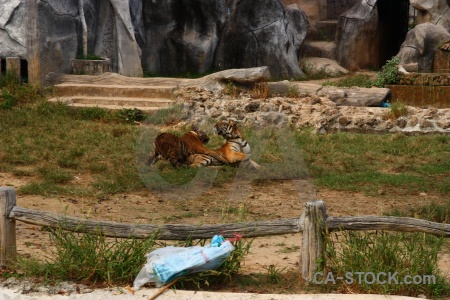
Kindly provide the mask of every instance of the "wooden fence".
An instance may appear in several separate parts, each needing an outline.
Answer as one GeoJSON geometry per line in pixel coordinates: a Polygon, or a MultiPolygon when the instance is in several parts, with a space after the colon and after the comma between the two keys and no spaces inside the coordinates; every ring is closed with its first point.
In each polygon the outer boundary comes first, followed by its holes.
{"type": "Polygon", "coordinates": [[[411,218],[397,217],[364,216],[350,217],[333,217],[327,216],[324,201],[308,201],[300,218],[280,219],[252,222],[206,225],[199,225],[165,224],[161,225],[147,224],[131,224],[101,221],[94,221],[52,213],[17,207],[15,190],[10,187],[0,187],[0,265],[6,265],[14,260],[16,255],[16,237],[15,222],[19,221],[40,226],[59,227],[65,230],[77,232],[101,232],[104,236],[127,238],[127,237],[144,238],[158,230],[160,240],[170,240],[203,239],[210,238],[215,234],[221,234],[225,237],[233,237],[235,233],[239,233],[248,238],[293,233],[302,233],[301,262],[301,273],[304,279],[310,281],[317,267],[316,262],[322,257],[325,235],[333,231],[344,230],[382,230],[406,232],[421,232],[443,237],[450,238],[450,224],[443,224],[411,218]]]}

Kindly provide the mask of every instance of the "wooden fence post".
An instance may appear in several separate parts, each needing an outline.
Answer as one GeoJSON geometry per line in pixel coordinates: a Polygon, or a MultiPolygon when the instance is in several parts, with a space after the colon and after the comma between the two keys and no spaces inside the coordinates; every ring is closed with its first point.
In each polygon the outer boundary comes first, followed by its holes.
{"type": "Polygon", "coordinates": [[[325,203],[322,201],[314,201],[310,202],[307,202],[300,221],[303,222],[303,236],[302,241],[301,264],[301,273],[306,282],[311,282],[316,271],[317,271],[318,263],[323,257],[324,237],[326,213],[325,203]]]}
{"type": "Polygon", "coordinates": [[[16,204],[16,195],[15,190],[11,187],[0,187],[0,266],[4,266],[10,263],[15,260],[16,254],[16,233],[15,220],[8,217],[11,211],[16,204]]]}

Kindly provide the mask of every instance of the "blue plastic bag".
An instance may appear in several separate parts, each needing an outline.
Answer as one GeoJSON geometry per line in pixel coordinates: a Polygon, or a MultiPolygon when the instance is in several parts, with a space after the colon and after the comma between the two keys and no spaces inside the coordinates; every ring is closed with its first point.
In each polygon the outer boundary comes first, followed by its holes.
{"type": "Polygon", "coordinates": [[[187,274],[205,271],[214,269],[220,266],[223,262],[235,248],[230,242],[225,240],[222,236],[214,236],[210,244],[203,247],[199,246],[185,247],[175,247],[171,246],[158,249],[147,254],[147,262],[141,270],[135,279],[133,289],[137,290],[143,285],[148,282],[153,282],[160,286],[170,282],[177,278],[187,274]]]}

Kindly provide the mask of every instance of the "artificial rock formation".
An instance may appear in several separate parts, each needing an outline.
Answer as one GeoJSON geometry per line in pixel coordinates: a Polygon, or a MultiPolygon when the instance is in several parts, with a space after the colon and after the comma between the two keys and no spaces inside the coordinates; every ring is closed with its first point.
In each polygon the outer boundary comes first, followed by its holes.
{"type": "Polygon", "coordinates": [[[441,45],[450,40],[450,33],[445,28],[440,25],[435,25],[431,23],[424,23],[418,25],[413,29],[408,32],[406,39],[402,45],[400,50],[397,56],[400,60],[400,65],[408,72],[432,72],[433,60],[438,46],[441,45]]]}
{"type": "Polygon", "coordinates": [[[156,74],[197,73],[204,73],[210,70],[213,63],[214,53],[220,38],[220,30],[225,22],[228,8],[223,0],[201,0],[197,1],[185,0],[178,1],[144,1],[143,12],[146,43],[143,48],[142,63],[145,69],[152,73],[156,74]]]}
{"type": "Polygon", "coordinates": [[[377,34],[378,28],[378,11],[376,5],[377,0],[362,0],[362,1],[340,16],[338,20],[337,51],[337,60],[340,65],[348,69],[354,69],[365,68],[369,66],[375,66],[379,64],[378,51],[380,41],[377,34]]]}
{"type": "MultiPolygon", "coordinates": [[[[82,0],[88,35],[88,53],[110,58],[113,72],[128,76],[141,76],[144,70],[154,74],[166,75],[184,73],[203,73],[218,69],[268,66],[272,75],[276,77],[292,78],[302,76],[298,63],[298,51],[306,35],[308,25],[306,15],[294,4],[286,7],[281,0],[261,1],[256,7],[251,0],[191,0],[169,1],[115,0],[82,0]]],[[[71,60],[82,52],[83,32],[78,0],[0,0],[0,57],[17,56],[28,60],[32,81],[43,82],[46,74],[50,72],[71,73],[71,60]]]]}
{"type": "Polygon", "coordinates": [[[26,57],[26,25],[23,21],[26,17],[26,13],[25,0],[0,0],[0,57],[6,57],[10,56],[19,57],[25,59],[26,57]]]}
{"type": "Polygon", "coordinates": [[[247,68],[261,66],[268,66],[272,76],[276,78],[291,78],[303,76],[298,64],[298,52],[307,32],[307,19],[304,13],[295,5],[285,7],[281,1],[260,1],[256,10],[254,0],[242,0],[237,2],[225,25],[216,53],[215,65],[216,69],[241,68],[247,68]]]}
{"type": "Polygon", "coordinates": [[[440,25],[444,27],[448,31],[450,31],[450,8],[446,0],[410,0],[410,5],[419,11],[417,18],[418,23],[422,23],[429,22],[435,25],[440,25]]]}

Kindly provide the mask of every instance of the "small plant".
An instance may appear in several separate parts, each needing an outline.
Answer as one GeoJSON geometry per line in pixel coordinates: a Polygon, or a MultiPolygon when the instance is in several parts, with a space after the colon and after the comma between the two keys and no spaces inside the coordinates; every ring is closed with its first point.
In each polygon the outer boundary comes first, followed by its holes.
{"type": "Polygon", "coordinates": [[[118,111],[116,115],[119,120],[128,123],[133,124],[144,121],[146,119],[146,115],[142,110],[135,108],[131,109],[123,109],[118,111]]]}
{"type": "Polygon", "coordinates": [[[229,95],[235,97],[239,96],[240,90],[233,82],[229,81],[224,89],[224,94],[229,95]]]}
{"type": "Polygon", "coordinates": [[[295,98],[297,98],[299,95],[298,87],[294,85],[290,85],[288,92],[288,97],[295,98]]]}
{"type": "Polygon", "coordinates": [[[378,73],[376,78],[373,83],[373,86],[380,87],[384,87],[385,85],[392,84],[396,83],[398,80],[398,65],[400,61],[398,57],[392,57],[392,59],[391,60],[387,60],[386,64],[383,66],[381,72],[378,73]]]}
{"type": "Polygon", "coordinates": [[[252,98],[260,98],[265,99],[268,97],[269,93],[269,86],[267,82],[263,82],[261,83],[256,83],[253,88],[252,93],[252,98]]]}
{"type": "Polygon", "coordinates": [[[400,101],[397,101],[390,104],[390,109],[389,113],[391,118],[394,119],[396,119],[402,116],[406,116],[408,114],[408,110],[406,104],[400,101]]]}
{"type": "Polygon", "coordinates": [[[77,54],[77,59],[88,60],[103,60],[105,59],[100,56],[95,54],[86,54],[88,55],[79,54],[78,56],[77,54]]]}
{"type": "Polygon", "coordinates": [[[270,265],[267,270],[268,272],[268,280],[270,284],[280,284],[282,281],[282,277],[281,273],[286,269],[284,268],[280,270],[274,265],[270,265]]]}

